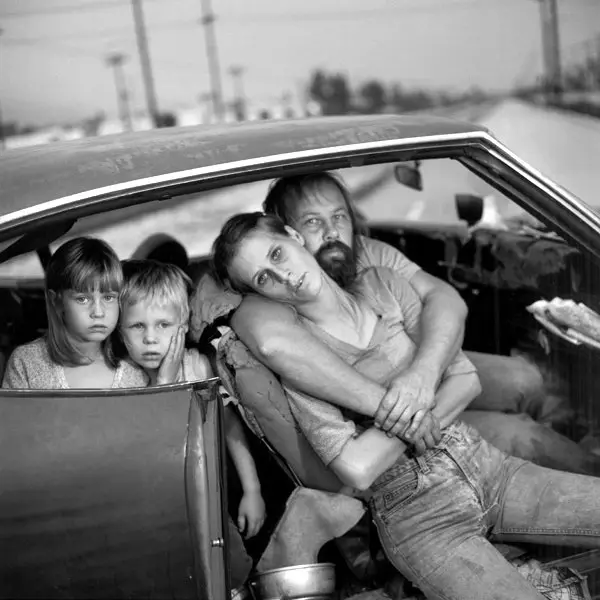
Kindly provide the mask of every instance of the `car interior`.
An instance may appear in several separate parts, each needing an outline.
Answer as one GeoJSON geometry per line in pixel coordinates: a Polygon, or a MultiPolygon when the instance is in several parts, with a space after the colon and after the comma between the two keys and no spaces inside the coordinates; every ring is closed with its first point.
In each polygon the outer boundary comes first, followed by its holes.
{"type": "MultiPolygon", "coordinates": [[[[539,368],[552,392],[564,400],[568,416],[555,426],[562,434],[600,454],[600,405],[595,392],[600,386],[600,349],[557,334],[535,319],[528,307],[537,301],[558,298],[580,302],[600,314],[600,260],[584,248],[576,246],[451,158],[342,169],[339,173],[349,188],[367,234],[396,248],[430,274],[452,285],[466,302],[468,313],[464,344],[465,350],[520,357],[539,368]]],[[[0,254],[0,371],[14,348],[42,335],[47,327],[43,288],[43,268],[54,249],[69,238],[84,235],[97,236],[112,244],[120,258],[150,258],[179,265],[197,285],[210,269],[209,248],[221,224],[235,212],[258,209],[270,181],[228,187],[214,192],[188,193],[172,206],[156,201],[140,207],[132,207],[58,223],[24,234],[3,245],[0,254]]],[[[243,414],[252,436],[252,445],[266,497],[269,517],[263,532],[246,545],[254,559],[262,553],[291,492],[299,481],[306,484],[252,419],[243,414]]],[[[230,467],[226,484],[230,507],[237,506],[241,487],[230,467]]],[[[558,548],[546,551],[545,558],[558,559],[566,554],[558,548]]],[[[331,545],[323,549],[323,556],[338,561],[331,545]]],[[[590,585],[600,585],[600,573],[590,571],[590,585]]],[[[202,349],[211,348],[202,338],[202,349]]]]}

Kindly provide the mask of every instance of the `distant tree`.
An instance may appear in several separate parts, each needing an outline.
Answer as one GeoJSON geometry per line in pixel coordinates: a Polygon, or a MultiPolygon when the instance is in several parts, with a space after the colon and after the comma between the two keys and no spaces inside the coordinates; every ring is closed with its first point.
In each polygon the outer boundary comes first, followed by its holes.
{"type": "Polygon", "coordinates": [[[169,112],[158,113],[156,120],[156,124],[158,128],[172,127],[177,125],[177,118],[173,113],[169,112]]]}
{"type": "Polygon", "coordinates": [[[368,113],[378,113],[383,111],[387,104],[387,95],[386,90],[383,84],[376,80],[372,80],[363,84],[360,89],[359,94],[363,110],[368,113]]]}
{"type": "Polygon", "coordinates": [[[351,103],[352,95],[348,81],[345,75],[340,73],[328,74],[321,70],[317,70],[312,74],[308,89],[310,98],[318,103],[321,107],[322,114],[327,115],[336,115],[351,113],[351,103]]]}
{"type": "Polygon", "coordinates": [[[92,137],[97,136],[101,125],[105,121],[106,117],[105,112],[99,111],[93,116],[83,120],[82,125],[84,133],[87,137],[92,137]]]}

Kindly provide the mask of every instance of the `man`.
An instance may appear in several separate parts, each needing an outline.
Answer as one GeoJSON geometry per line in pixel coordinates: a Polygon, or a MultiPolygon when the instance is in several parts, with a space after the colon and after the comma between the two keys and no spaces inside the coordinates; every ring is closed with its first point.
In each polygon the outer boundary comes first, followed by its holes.
{"type": "MultiPolygon", "coordinates": [[[[424,304],[421,346],[410,368],[396,378],[381,401],[375,421],[393,436],[406,430],[409,439],[432,404],[440,376],[461,346],[467,309],[459,294],[449,285],[426,273],[391,246],[360,235],[347,191],[339,180],[328,172],[280,179],[272,187],[263,205],[265,212],[275,214],[303,235],[308,249],[314,254],[325,269],[342,287],[348,287],[356,273],[347,272],[343,258],[347,251],[354,257],[359,270],[372,266],[385,266],[393,269],[410,281],[424,304]]],[[[308,393],[315,394],[335,404],[355,409],[366,396],[377,393],[368,382],[305,331],[288,308],[261,298],[247,297],[232,319],[233,329],[259,360],[308,393]]],[[[486,410],[510,413],[526,413],[548,424],[561,412],[555,397],[546,395],[540,371],[521,359],[472,352],[467,354],[478,370],[484,393],[470,406],[471,410],[486,410]]]]}

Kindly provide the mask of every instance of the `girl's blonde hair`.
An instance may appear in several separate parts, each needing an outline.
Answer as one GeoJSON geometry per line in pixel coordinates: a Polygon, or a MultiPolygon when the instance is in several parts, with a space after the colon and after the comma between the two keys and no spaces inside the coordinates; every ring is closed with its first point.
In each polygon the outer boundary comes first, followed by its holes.
{"type": "MultiPolygon", "coordinates": [[[[45,284],[45,295],[48,320],[47,344],[50,357],[53,361],[64,366],[79,366],[91,363],[89,359],[82,355],[74,345],[68,335],[60,305],[63,293],[70,290],[81,293],[89,293],[94,291],[120,293],[123,282],[123,274],[121,264],[113,249],[103,241],[95,238],[80,237],[68,241],[59,247],[52,256],[46,269],[45,284]]],[[[119,363],[112,346],[111,335],[102,344],[102,350],[107,363],[116,368],[119,363]]]]}

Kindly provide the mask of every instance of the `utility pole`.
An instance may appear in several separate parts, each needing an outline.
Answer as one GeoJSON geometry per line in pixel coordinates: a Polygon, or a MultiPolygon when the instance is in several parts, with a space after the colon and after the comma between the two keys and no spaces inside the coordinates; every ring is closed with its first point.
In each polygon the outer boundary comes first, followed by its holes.
{"type": "Polygon", "coordinates": [[[218,121],[222,121],[224,117],[223,97],[216,39],[214,28],[214,22],[216,18],[212,11],[211,4],[211,0],[201,0],[202,10],[202,16],[199,23],[204,27],[206,46],[206,51],[210,78],[213,108],[213,113],[218,121]]]}
{"type": "Polygon", "coordinates": [[[123,68],[123,64],[125,60],[125,55],[118,53],[114,53],[107,56],[106,61],[108,66],[113,68],[117,97],[117,101],[119,116],[124,129],[128,132],[133,130],[130,110],[129,105],[129,98],[123,68]]]}
{"type": "MultiPolygon", "coordinates": [[[[2,108],[0,102],[0,149],[4,150],[6,147],[5,139],[4,124],[2,113],[2,108]]],[[[0,39],[3,32],[3,31],[0,27],[0,39]]],[[[1,73],[1,67],[0,69],[0,75],[1,73]]]]}
{"type": "Polygon", "coordinates": [[[242,121],[246,120],[246,102],[243,85],[243,77],[245,70],[244,66],[234,65],[229,68],[229,74],[231,75],[233,82],[234,98],[233,105],[237,120],[242,121]]]}
{"type": "Polygon", "coordinates": [[[148,112],[155,128],[159,126],[159,112],[152,71],[147,37],[142,5],[140,0],[132,0],[132,5],[136,36],[141,66],[148,112]]]}
{"type": "Polygon", "coordinates": [[[544,61],[545,79],[545,90],[549,97],[555,100],[560,99],[563,89],[560,48],[557,0],[539,0],[542,30],[542,37],[544,61]]]}

